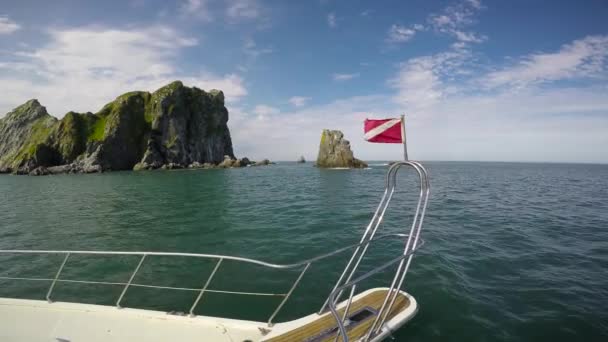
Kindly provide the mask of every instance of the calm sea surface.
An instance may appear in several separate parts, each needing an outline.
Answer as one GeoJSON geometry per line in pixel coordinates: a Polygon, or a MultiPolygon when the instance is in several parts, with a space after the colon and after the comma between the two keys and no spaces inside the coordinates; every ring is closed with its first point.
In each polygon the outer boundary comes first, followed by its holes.
{"type": "MultiPolygon", "coordinates": [[[[608,165],[428,162],[433,189],[422,236],[427,243],[416,256],[404,287],[420,302],[420,313],[394,336],[397,341],[608,341],[608,165]]],[[[308,164],[282,163],[270,167],[223,170],[120,172],[95,175],[67,175],[40,177],[0,175],[0,249],[66,249],[193,252],[236,255],[287,264],[357,242],[381,196],[386,166],[375,165],[365,170],[319,170],[308,164]]],[[[212,289],[285,293],[297,275],[297,271],[277,271],[225,261],[211,284],[212,289]]],[[[278,322],[307,314],[319,308],[346,262],[346,255],[313,265],[278,318],[278,322]]],[[[179,258],[148,257],[136,279],[136,283],[201,288],[214,265],[208,261],[179,258]]],[[[209,293],[202,299],[196,313],[260,320],[266,320],[280,300],[274,297],[254,297],[209,293]]],[[[124,282],[137,264],[138,257],[95,257],[71,256],[62,276],[70,279],[124,282]]],[[[131,288],[122,305],[167,310],[188,311],[196,292],[131,288]]],[[[61,256],[40,257],[0,255],[0,276],[52,277],[61,262],[61,256]]],[[[414,177],[403,175],[401,191],[391,205],[382,232],[405,232],[412,217],[416,183],[414,177]]],[[[53,298],[112,305],[121,291],[121,287],[59,283],[53,298]]],[[[49,282],[0,280],[0,296],[43,299],[49,282]]],[[[388,240],[371,249],[363,267],[364,271],[397,255],[401,242],[388,240]]],[[[365,286],[385,286],[391,274],[383,274],[367,282],[365,286]]]]}

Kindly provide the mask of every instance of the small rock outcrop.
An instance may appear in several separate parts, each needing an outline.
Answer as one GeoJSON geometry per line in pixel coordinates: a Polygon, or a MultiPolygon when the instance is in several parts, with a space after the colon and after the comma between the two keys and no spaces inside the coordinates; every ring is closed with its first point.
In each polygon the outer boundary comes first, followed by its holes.
{"type": "Polygon", "coordinates": [[[60,121],[49,114],[37,100],[31,100],[13,110],[0,120],[0,173],[9,173],[40,175],[58,173],[86,173],[112,170],[153,169],[161,168],[170,169],[184,168],[195,163],[202,165],[224,163],[224,156],[235,159],[228,125],[228,112],[224,104],[224,94],[218,90],[204,91],[195,87],[186,87],[178,80],[152,93],[137,91],[121,95],[94,114],[69,112],[60,121]]]}
{"type": "Polygon", "coordinates": [[[223,161],[216,166],[219,168],[229,168],[234,167],[237,161],[236,159],[231,157],[232,156],[225,155],[223,161]]]}
{"type": "MultiPolygon", "coordinates": [[[[188,168],[193,169],[209,169],[218,168],[222,169],[229,168],[238,168],[250,166],[256,166],[269,165],[273,163],[266,159],[260,162],[252,162],[246,157],[239,159],[230,157],[229,155],[225,155],[223,161],[217,164],[193,162],[192,164],[188,165],[188,168]]],[[[166,166],[162,168],[167,168],[166,166]]]]}
{"type": "Polygon", "coordinates": [[[315,166],[323,168],[363,168],[367,167],[367,163],[355,158],[352,151],[348,140],[344,139],[344,135],[341,131],[324,129],[321,136],[319,151],[315,166]]]}
{"type": "Polygon", "coordinates": [[[273,164],[270,160],[266,159],[263,159],[263,160],[255,162],[252,163],[253,166],[265,166],[273,164]]]}

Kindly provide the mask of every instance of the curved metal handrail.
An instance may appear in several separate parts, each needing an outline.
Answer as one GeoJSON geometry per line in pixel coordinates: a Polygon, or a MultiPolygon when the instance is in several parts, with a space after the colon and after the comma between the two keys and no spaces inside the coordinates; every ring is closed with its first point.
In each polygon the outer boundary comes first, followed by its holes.
{"type": "MultiPolygon", "coordinates": [[[[345,268],[327,299],[321,308],[320,313],[322,313],[328,305],[340,329],[335,341],[341,336],[343,341],[348,342],[348,337],[344,326],[347,313],[346,311],[341,319],[335,309],[345,289],[351,286],[355,286],[360,281],[395,263],[399,263],[396,271],[386,296],[372,324],[367,331],[363,341],[369,341],[376,334],[380,332],[395,302],[408,270],[415,251],[422,247],[423,241],[419,238],[430,194],[430,185],[428,173],[421,163],[414,161],[402,161],[392,164],[388,171],[384,193],[373,217],[363,235],[362,240],[364,240],[369,236],[373,238],[382,222],[385,213],[390,203],[396,188],[396,180],[399,169],[404,166],[413,168],[418,174],[420,185],[420,190],[415,212],[407,239],[401,256],[395,259],[390,263],[377,268],[354,280],[352,279],[367,250],[367,246],[356,248],[345,268]]],[[[349,307],[355,292],[351,289],[346,306],[349,307]]]]}
{"type": "MultiPolygon", "coordinates": [[[[416,248],[421,231],[430,192],[430,185],[426,169],[418,162],[412,160],[409,165],[415,168],[419,173],[421,185],[419,199],[412,225],[403,253],[403,255],[410,254],[406,261],[402,259],[396,272],[389,291],[378,314],[369,330],[367,337],[369,341],[374,333],[378,333],[386,320],[396,300],[399,291],[404,281],[414,253],[408,253],[416,248]]],[[[396,173],[401,166],[399,165],[408,165],[408,161],[397,164],[394,177],[396,183],[396,173]]]]}
{"type": "Polygon", "coordinates": [[[355,244],[340,248],[328,253],[318,255],[314,257],[290,264],[281,264],[271,263],[260,260],[249,258],[225,255],[214,254],[192,253],[170,252],[136,251],[116,251],[72,250],[24,250],[20,249],[12,250],[0,250],[1,254],[64,254],[68,253],[73,254],[100,255],[136,255],[140,256],[144,254],[150,256],[174,256],[219,259],[230,260],[250,263],[277,269],[288,269],[295,268],[336,255],[352,248],[363,246],[372,242],[390,237],[407,237],[407,234],[399,233],[389,233],[355,244]]]}
{"type": "Polygon", "coordinates": [[[343,322],[345,317],[347,317],[347,312],[353,297],[347,302],[342,320],[337,310],[336,297],[339,293],[350,287],[355,287],[360,282],[382,271],[412,255],[425,244],[421,243],[418,247],[407,254],[397,257],[382,265],[377,267],[370,271],[336,288],[336,290],[332,291],[329,296],[330,300],[328,306],[332,314],[338,323],[339,332],[336,338],[341,337],[343,342],[348,342],[349,340],[345,326],[343,322]]]}
{"type": "MultiPolygon", "coordinates": [[[[413,161],[403,161],[397,162],[391,165],[388,170],[385,182],[385,189],[380,202],[371,220],[363,234],[361,241],[363,241],[368,237],[373,238],[383,220],[386,211],[391,201],[396,188],[396,176],[398,171],[402,166],[407,165],[412,167],[419,173],[421,189],[414,220],[412,224],[412,231],[415,225],[424,196],[427,196],[423,203],[425,210],[427,202],[430,188],[428,180],[428,174],[423,166],[419,162],[413,161]]],[[[342,282],[348,282],[354,275],[367,251],[367,246],[365,246],[362,251],[358,247],[354,252],[341,275],[335,285],[332,291],[336,289],[342,282]],[[352,267],[354,259],[358,259],[357,260],[352,267]],[[348,275],[344,281],[344,277],[348,272],[348,275]]],[[[329,297],[324,303],[318,313],[320,314],[324,312],[327,306],[329,297]]],[[[336,298],[336,302],[340,299],[342,292],[339,293],[336,298]]],[[[410,240],[408,238],[408,245],[410,240]]]]}

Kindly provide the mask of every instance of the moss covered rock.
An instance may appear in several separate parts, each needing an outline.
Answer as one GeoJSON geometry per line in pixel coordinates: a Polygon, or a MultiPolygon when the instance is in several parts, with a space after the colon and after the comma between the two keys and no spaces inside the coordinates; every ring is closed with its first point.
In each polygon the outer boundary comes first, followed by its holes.
{"type": "Polygon", "coordinates": [[[344,139],[344,135],[341,131],[324,129],[322,133],[317,161],[315,166],[325,168],[363,168],[367,167],[367,163],[355,158],[348,140],[344,139]]]}
{"type": "Polygon", "coordinates": [[[13,110],[0,120],[0,170],[27,173],[41,166],[68,172],[95,172],[107,170],[148,169],[160,168],[164,165],[189,165],[193,163],[220,163],[225,155],[234,158],[230,134],[227,126],[228,112],[224,104],[224,94],[218,90],[207,92],[195,87],[187,87],[177,80],[153,93],[137,91],[121,95],[94,114],[69,112],[60,121],[50,116],[37,100],[31,100],[13,110]]]}
{"type": "Polygon", "coordinates": [[[41,105],[37,100],[33,99],[28,101],[7,114],[4,118],[0,119],[0,169],[16,171],[22,168],[22,172],[28,173],[41,163],[45,163],[53,157],[48,155],[49,150],[45,143],[50,133],[58,120],[47,113],[46,108],[41,105]]]}

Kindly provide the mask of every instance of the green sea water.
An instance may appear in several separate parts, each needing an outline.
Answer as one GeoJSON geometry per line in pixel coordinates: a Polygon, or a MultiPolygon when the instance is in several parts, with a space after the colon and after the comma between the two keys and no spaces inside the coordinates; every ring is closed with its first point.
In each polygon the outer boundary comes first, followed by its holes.
{"type": "MultiPolygon", "coordinates": [[[[403,288],[418,299],[420,313],[393,336],[398,341],[608,341],[608,165],[428,162],[432,192],[422,236],[427,243],[415,258],[403,288]]],[[[189,252],[236,255],[277,263],[292,263],[358,241],[381,196],[387,167],[378,162],[363,170],[319,170],[309,164],[281,163],[267,167],[221,170],[191,170],[114,173],[36,177],[0,175],[0,249],[66,249],[189,252]]],[[[222,264],[209,288],[222,290],[285,293],[297,275],[297,271],[279,271],[227,261],[222,264]]],[[[276,320],[289,320],[318,310],[344,266],[348,254],[312,266],[276,320]]],[[[136,279],[136,283],[201,288],[215,264],[208,261],[182,258],[148,257],[136,279]]],[[[68,279],[125,282],[136,265],[138,257],[71,256],[62,275],[68,279]]],[[[197,308],[196,313],[266,321],[280,299],[208,293],[197,308]]],[[[131,287],[122,306],[187,312],[197,293],[131,287]]],[[[52,277],[61,262],[61,256],[0,255],[0,276],[52,277]]],[[[417,190],[413,175],[400,177],[400,191],[391,206],[381,229],[383,233],[407,232],[417,190]]],[[[122,287],[59,283],[53,293],[54,300],[113,305],[122,287]]],[[[49,284],[45,282],[0,280],[0,296],[43,299],[49,284]]],[[[373,247],[360,270],[366,271],[397,255],[402,241],[385,241],[373,247]]],[[[391,274],[385,272],[359,287],[386,286],[391,274]]]]}

